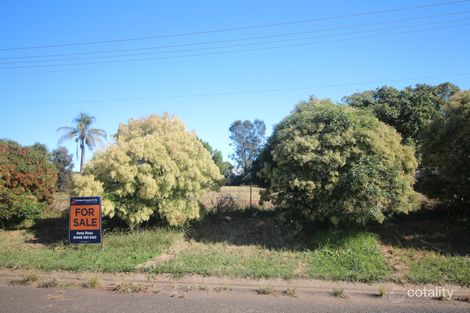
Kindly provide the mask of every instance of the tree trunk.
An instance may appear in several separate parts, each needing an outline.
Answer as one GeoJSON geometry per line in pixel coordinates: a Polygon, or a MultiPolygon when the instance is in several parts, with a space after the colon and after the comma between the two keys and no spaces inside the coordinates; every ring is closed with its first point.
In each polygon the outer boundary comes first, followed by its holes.
{"type": "Polygon", "coordinates": [[[85,147],[84,143],[81,143],[80,145],[81,153],[80,168],[80,172],[81,172],[83,167],[85,156],[85,147]]]}

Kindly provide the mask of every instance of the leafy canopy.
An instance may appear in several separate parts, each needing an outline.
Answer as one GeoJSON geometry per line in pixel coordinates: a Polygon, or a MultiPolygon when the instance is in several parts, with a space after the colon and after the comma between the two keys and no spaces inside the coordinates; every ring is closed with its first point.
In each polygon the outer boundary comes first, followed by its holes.
{"type": "Polygon", "coordinates": [[[5,140],[0,140],[0,220],[10,221],[13,219],[19,221],[26,218],[30,219],[38,217],[48,204],[52,203],[57,175],[55,167],[49,162],[47,148],[43,145],[40,146],[36,144],[31,147],[23,147],[16,142],[5,140]]]}
{"type": "Polygon", "coordinates": [[[233,170],[233,165],[229,162],[223,160],[223,155],[221,151],[217,149],[214,149],[208,142],[203,140],[199,138],[200,141],[204,147],[208,150],[210,154],[212,159],[219,169],[221,174],[224,175],[225,180],[227,180],[231,174],[232,168],[233,170]]]}
{"type": "Polygon", "coordinates": [[[74,165],[73,160],[73,155],[69,153],[66,147],[60,147],[52,151],[51,156],[51,161],[56,167],[58,171],[57,190],[63,191],[68,190],[71,186],[71,176],[73,169],[74,165]]]}
{"type": "Polygon", "coordinates": [[[460,88],[450,83],[445,83],[435,86],[424,84],[418,84],[414,87],[409,86],[401,90],[391,87],[385,86],[372,90],[356,93],[342,99],[345,103],[353,107],[362,108],[369,110],[380,120],[385,123],[394,127],[402,136],[405,143],[409,143],[413,142],[419,144],[425,139],[427,128],[431,122],[442,115],[442,110],[448,100],[460,88]]]}
{"type": "Polygon", "coordinates": [[[127,124],[121,124],[115,137],[116,143],[105,150],[96,153],[94,157],[86,166],[82,174],[74,176],[75,192],[81,196],[101,195],[103,199],[103,214],[110,217],[116,216],[124,221],[132,228],[148,220],[153,216],[163,219],[171,225],[178,226],[183,225],[187,220],[199,218],[199,205],[198,200],[204,190],[218,184],[223,178],[208,152],[194,134],[187,132],[182,121],[166,114],[161,117],[156,115],[134,120],[129,120],[127,124]]]}
{"type": "Polygon", "coordinates": [[[252,122],[248,120],[243,121],[239,120],[233,122],[229,128],[230,134],[230,139],[235,150],[231,157],[242,170],[245,175],[249,174],[251,166],[262,148],[266,129],[265,123],[262,120],[256,119],[252,122]]]}
{"type": "Polygon", "coordinates": [[[415,171],[417,164],[413,148],[401,144],[401,137],[393,128],[382,123],[366,111],[336,105],[327,100],[312,99],[308,102],[300,103],[294,111],[276,126],[263,154],[263,165],[259,174],[268,186],[263,196],[264,200],[272,200],[275,204],[288,208],[304,218],[315,220],[330,220],[334,225],[342,221],[350,221],[361,223],[372,221],[382,222],[389,214],[396,212],[407,212],[413,209],[417,197],[413,189],[415,171]]]}
{"type": "Polygon", "coordinates": [[[448,104],[444,108],[444,113],[443,117],[438,119],[431,124],[430,131],[433,135],[423,146],[424,181],[425,187],[425,191],[432,196],[438,196],[445,200],[468,205],[470,202],[470,90],[466,90],[458,93],[451,97],[448,104]]]}

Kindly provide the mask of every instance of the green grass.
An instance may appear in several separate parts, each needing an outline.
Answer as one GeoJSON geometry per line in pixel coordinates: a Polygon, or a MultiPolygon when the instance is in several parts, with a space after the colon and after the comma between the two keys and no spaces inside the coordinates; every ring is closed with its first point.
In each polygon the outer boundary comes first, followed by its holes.
{"type": "Polygon", "coordinates": [[[286,279],[299,278],[321,278],[335,280],[360,281],[369,282],[387,279],[390,273],[390,269],[379,249],[376,237],[370,233],[362,232],[352,234],[348,232],[334,231],[322,231],[316,238],[321,247],[311,250],[275,250],[253,245],[249,246],[239,246],[217,243],[196,243],[178,254],[175,258],[153,268],[154,273],[168,273],[179,276],[186,274],[197,274],[207,276],[224,276],[250,278],[282,278],[286,279]]]}
{"type": "MultiPolygon", "coordinates": [[[[0,231],[0,267],[49,271],[54,270],[115,272],[136,272],[139,265],[171,250],[162,263],[149,263],[145,270],[154,273],[165,273],[177,276],[197,274],[205,276],[244,278],[279,278],[288,279],[299,278],[365,282],[394,281],[441,284],[448,283],[470,286],[470,261],[468,245],[463,234],[468,232],[467,226],[456,227],[455,221],[426,215],[406,219],[402,218],[367,230],[342,227],[325,229],[325,225],[311,225],[311,230],[295,234],[286,225],[278,211],[268,207],[240,209],[249,192],[249,187],[223,187],[221,193],[236,194],[239,202],[233,212],[207,214],[202,220],[191,224],[184,230],[171,230],[159,228],[136,231],[120,231],[106,232],[103,251],[100,245],[68,245],[66,237],[66,220],[63,216],[63,207],[68,205],[68,194],[56,194],[56,206],[50,208],[30,229],[0,231]],[[175,249],[184,237],[190,240],[181,249],[175,249]],[[381,250],[385,247],[384,251],[393,251],[386,258],[381,250]]],[[[25,277],[17,283],[31,283],[32,278],[25,277]]],[[[98,282],[90,281],[89,285],[92,289],[98,282]]],[[[254,188],[254,195],[259,196],[259,188],[254,188]]],[[[464,226],[466,220],[458,219],[464,226]]]]}
{"type": "Polygon", "coordinates": [[[298,257],[300,255],[292,252],[270,250],[254,246],[237,247],[220,243],[214,244],[209,244],[195,243],[180,253],[174,259],[154,267],[152,271],[156,273],[169,273],[177,276],[181,276],[185,274],[197,274],[205,276],[225,276],[234,277],[265,278],[278,277],[287,279],[293,277],[295,269],[299,262],[298,257]]]}
{"type": "Polygon", "coordinates": [[[385,280],[389,278],[391,271],[380,249],[376,236],[370,233],[361,231],[355,232],[334,230],[316,233],[318,234],[312,238],[313,242],[321,243],[323,245],[310,252],[305,254],[308,261],[307,277],[334,280],[340,280],[370,282],[385,280]]]}
{"type": "Polygon", "coordinates": [[[429,283],[439,284],[446,283],[451,283],[469,287],[470,285],[470,258],[462,256],[448,256],[429,251],[423,251],[419,252],[413,249],[402,249],[400,252],[402,261],[410,268],[406,275],[407,279],[411,282],[422,284],[429,283]]]}
{"type": "Polygon", "coordinates": [[[32,235],[27,231],[18,231],[13,235],[9,231],[0,232],[0,267],[13,267],[46,270],[95,271],[118,272],[129,272],[134,270],[136,266],[166,251],[169,246],[178,234],[171,231],[158,229],[156,230],[145,230],[133,232],[114,232],[106,233],[104,237],[104,247],[102,251],[100,245],[71,245],[64,243],[49,244],[29,243],[32,235]]]}

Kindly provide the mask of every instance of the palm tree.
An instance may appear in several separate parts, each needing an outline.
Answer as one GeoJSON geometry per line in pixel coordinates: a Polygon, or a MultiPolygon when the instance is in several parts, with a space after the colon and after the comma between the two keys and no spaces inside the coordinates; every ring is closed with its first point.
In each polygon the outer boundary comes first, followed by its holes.
{"type": "Polygon", "coordinates": [[[77,157],[78,155],[78,148],[81,152],[80,167],[80,173],[82,170],[85,157],[85,146],[92,150],[97,147],[97,144],[103,144],[103,139],[106,140],[106,132],[100,129],[90,128],[90,127],[95,121],[95,117],[92,116],[85,113],[80,113],[73,121],[76,126],[74,127],[61,127],[56,130],[59,132],[63,132],[64,134],[59,140],[59,144],[65,141],[74,139],[78,143],[77,150],[77,157]]]}

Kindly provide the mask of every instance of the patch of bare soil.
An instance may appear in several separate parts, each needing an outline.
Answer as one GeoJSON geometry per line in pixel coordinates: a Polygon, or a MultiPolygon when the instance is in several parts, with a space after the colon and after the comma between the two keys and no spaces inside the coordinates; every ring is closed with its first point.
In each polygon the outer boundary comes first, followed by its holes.
{"type": "Polygon", "coordinates": [[[397,255],[395,250],[392,246],[388,245],[381,245],[382,252],[386,259],[388,264],[392,267],[393,271],[392,275],[392,279],[395,283],[404,284],[406,281],[406,277],[405,277],[409,270],[409,268],[401,259],[399,255],[397,255]]]}
{"type": "Polygon", "coordinates": [[[23,247],[30,249],[37,249],[43,247],[43,245],[38,243],[32,243],[35,239],[35,235],[31,234],[24,230],[8,230],[10,231],[6,231],[2,232],[1,237],[4,242],[9,245],[20,245],[23,247]]]}
{"type": "Polygon", "coordinates": [[[3,231],[2,234],[2,238],[5,240],[10,240],[20,238],[24,236],[25,232],[24,230],[11,230],[7,231],[3,231]]]}
{"type": "Polygon", "coordinates": [[[307,268],[308,264],[305,262],[299,262],[298,266],[294,269],[294,273],[296,277],[303,277],[307,268]]]}
{"type": "Polygon", "coordinates": [[[155,266],[163,263],[173,259],[180,252],[186,249],[190,246],[190,243],[188,242],[183,238],[177,240],[171,245],[166,253],[164,253],[157,257],[147,261],[145,263],[141,264],[137,267],[137,269],[142,271],[143,270],[154,267],[155,266]]]}

